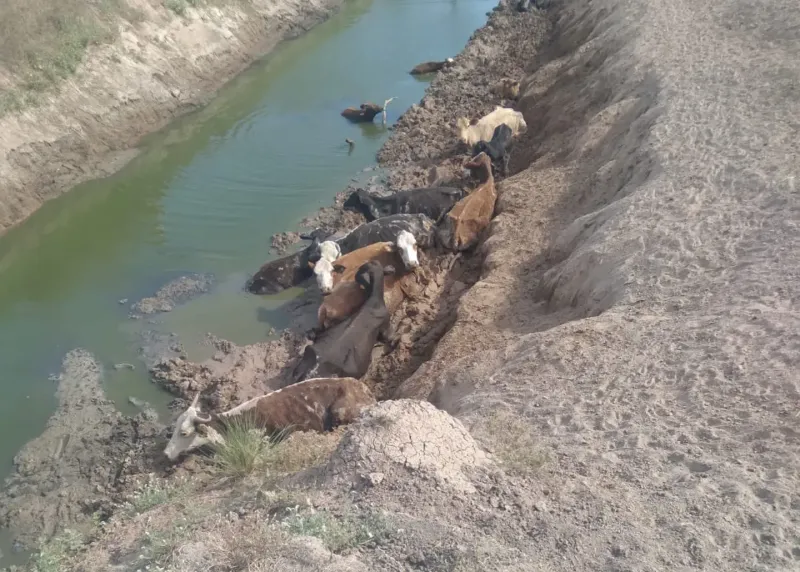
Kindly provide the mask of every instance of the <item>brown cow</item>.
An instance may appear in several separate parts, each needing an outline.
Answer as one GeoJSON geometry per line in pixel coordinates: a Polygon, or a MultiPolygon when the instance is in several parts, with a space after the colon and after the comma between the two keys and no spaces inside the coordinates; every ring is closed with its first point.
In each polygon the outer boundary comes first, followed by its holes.
{"type": "Polygon", "coordinates": [[[282,430],[329,431],[339,425],[350,423],[358,416],[363,408],[375,403],[375,398],[363,383],[353,378],[317,378],[304,381],[250,400],[228,411],[218,414],[202,414],[198,405],[199,392],[190,405],[178,418],[171,438],[163,453],[172,461],[176,460],[180,455],[203,446],[224,444],[227,425],[233,420],[248,417],[253,426],[264,429],[271,434],[282,430]]]}
{"type": "MultiPolygon", "coordinates": [[[[324,330],[345,319],[354,313],[363,305],[367,298],[367,292],[361,285],[354,281],[345,281],[338,284],[329,295],[324,296],[318,311],[318,331],[324,330]]],[[[395,313],[404,300],[407,294],[402,284],[406,278],[414,275],[406,275],[402,277],[390,275],[385,278],[384,291],[384,299],[386,307],[390,314],[395,313]]]]}
{"type": "Polygon", "coordinates": [[[467,196],[460,200],[443,219],[439,234],[440,240],[445,247],[458,251],[465,250],[476,244],[482,232],[489,224],[493,215],[497,196],[492,170],[491,160],[486,153],[482,152],[464,165],[468,169],[481,170],[485,182],[467,196]]]}

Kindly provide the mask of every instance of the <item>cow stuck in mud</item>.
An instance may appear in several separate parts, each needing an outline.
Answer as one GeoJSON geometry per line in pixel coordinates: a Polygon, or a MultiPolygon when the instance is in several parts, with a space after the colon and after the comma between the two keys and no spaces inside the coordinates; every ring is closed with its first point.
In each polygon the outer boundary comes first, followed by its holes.
{"type": "Polygon", "coordinates": [[[285,430],[292,430],[324,432],[353,421],[364,407],[376,403],[373,395],[363,383],[354,378],[315,378],[257,397],[225,412],[203,414],[198,404],[200,393],[196,395],[188,408],[177,418],[171,438],[164,451],[169,461],[174,461],[187,452],[211,445],[224,445],[227,426],[236,421],[247,419],[256,427],[270,434],[285,430]]]}

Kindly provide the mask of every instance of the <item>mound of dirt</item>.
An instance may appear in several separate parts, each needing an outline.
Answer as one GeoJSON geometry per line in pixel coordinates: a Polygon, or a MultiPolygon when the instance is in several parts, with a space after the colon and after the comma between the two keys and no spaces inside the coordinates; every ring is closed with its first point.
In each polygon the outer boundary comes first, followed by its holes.
{"type": "Polygon", "coordinates": [[[409,400],[395,400],[380,403],[365,410],[357,422],[348,428],[326,469],[328,477],[334,483],[354,486],[390,484],[401,473],[400,478],[414,478],[433,481],[436,485],[462,492],[474,492],[475,488],[464,471],[490,464],[489,456],[480,449],[462,423],[428,403],[409,400]]]}
{"type": "Polygon", "coordinates": [[[83,350],[73,350],[64,359],[57,394],[59,405],[42,435],[27,444],[14,459],[16,471],[6,481],[0,497],[0,525],[12,530],[18,542],[32,549],[41,535],[48,536],[66,527],[78,526],[89,521],[93,513],[108,515],[116,493],[125,486],[126,476],[147,469],[144,458],[154,458],[156,437],[162,429],[153,413],[143,413],[131,418],[123,416],[105,396],[101,386],[101,368],[91,355],[83,350]]]}

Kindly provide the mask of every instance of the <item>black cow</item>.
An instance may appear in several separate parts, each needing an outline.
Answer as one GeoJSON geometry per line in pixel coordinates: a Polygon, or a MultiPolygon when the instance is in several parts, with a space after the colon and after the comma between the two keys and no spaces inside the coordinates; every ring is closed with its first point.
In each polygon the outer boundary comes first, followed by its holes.
{"type": "Polygon", "coordinates": [[[424,214],[396,214],[378,219],[361,225],[336,241],[340,246],[342,255],[377,242],[394,242],[401,231],[405,230],[411,233],[414,237],[418,246],[425,249],[433,244],[434,221],[424,214]]]}
{"type": "Polygon", "coordinates": [[[436,223],[465,195],[462,190],[450,187],[428,187],[401,191],[389,196],[384,197],[370,194],[362,189],[358,189],[351,194],[343,204],[344,209],[362,213],[368,221],[371,221],[394,214],[424,214],[436,223]]]}
{"type": "Polygon", "coordinates": [[[364,376],[370,366],[373,348],[380,339],[393,347],[397,344],[391,333],[390,315],[385,305],[384,296],[384,274],[394,274],[394,268],[390,266],[384,268],[378,261],[371,261],[362,265],[356,273],[355,281],[365,289],[368,298],[351,318],[328,331],[312,345],[306,347],[304,354],[294,371],[290,383],[295,383],[314,377],[345,377],[360,378],[364,376]]]}
{"type": "Polygon", "coordinates": [[[482,152],[489,156],[492,162],[493,170],[495,173],[499,173],[505,176],[508,171],[508,165],[510,156],[508,152],[508,146],[512,139],[512,131],[510,127],[503,122],[495,128],[490,142],[480,141],[473,146],[473,157],[478,155],[482,152]]]}
{"type": "Polygon", "coordinates": [[[308,262],[315,262],[320,259],[319,244],[324,240],[330,238],[331,233],[322,229],[317,229],[308,234],[300,235],[301,239],[310,240],[311,244],[297,252],[266,263],[247,281],[245,287],[248,292],[255,294],[275,294],[285,289],[299,284],[312,276],[313,271],[308,262]]]}

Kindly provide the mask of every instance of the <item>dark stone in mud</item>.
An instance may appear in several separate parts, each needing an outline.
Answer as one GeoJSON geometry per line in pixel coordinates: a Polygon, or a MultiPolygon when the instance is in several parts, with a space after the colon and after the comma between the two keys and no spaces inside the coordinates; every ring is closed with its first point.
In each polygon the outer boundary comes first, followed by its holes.
{"type": "Polygon", "coordinates": [[[42,435],[28,443],[14,459],[15,471],[6,481],[0,495],[0,526],[11,529],[20,545],[27,549],[34,548],[40,536],[48,537],[58,530],[83,524],[92,517],[85,504],[86,499],[92,499],[91,506],[111,505],[114,496],[125,488],[127,476],[136,472],[154,470],[147,459],[157,459],[158,443],[156,437],[163,429],[148,416],[125,417],[119,413],[113,403],[105,397],[101,385],[101,368],[88,351],[74,350],[65,357],[57,394],[60,406],[50,419],[42,435]]]}
{"type": "Polygon", "coordinates": [[[183,276],[168,283],[156,292],[155,296],[142,299],[131,307],[131,317],[137,317],[162,312],[169,312],[176,306],[187,301],[192,298],[208,291],[213,282],[213,276],[208,274],[195,274],[183,276]]]}

